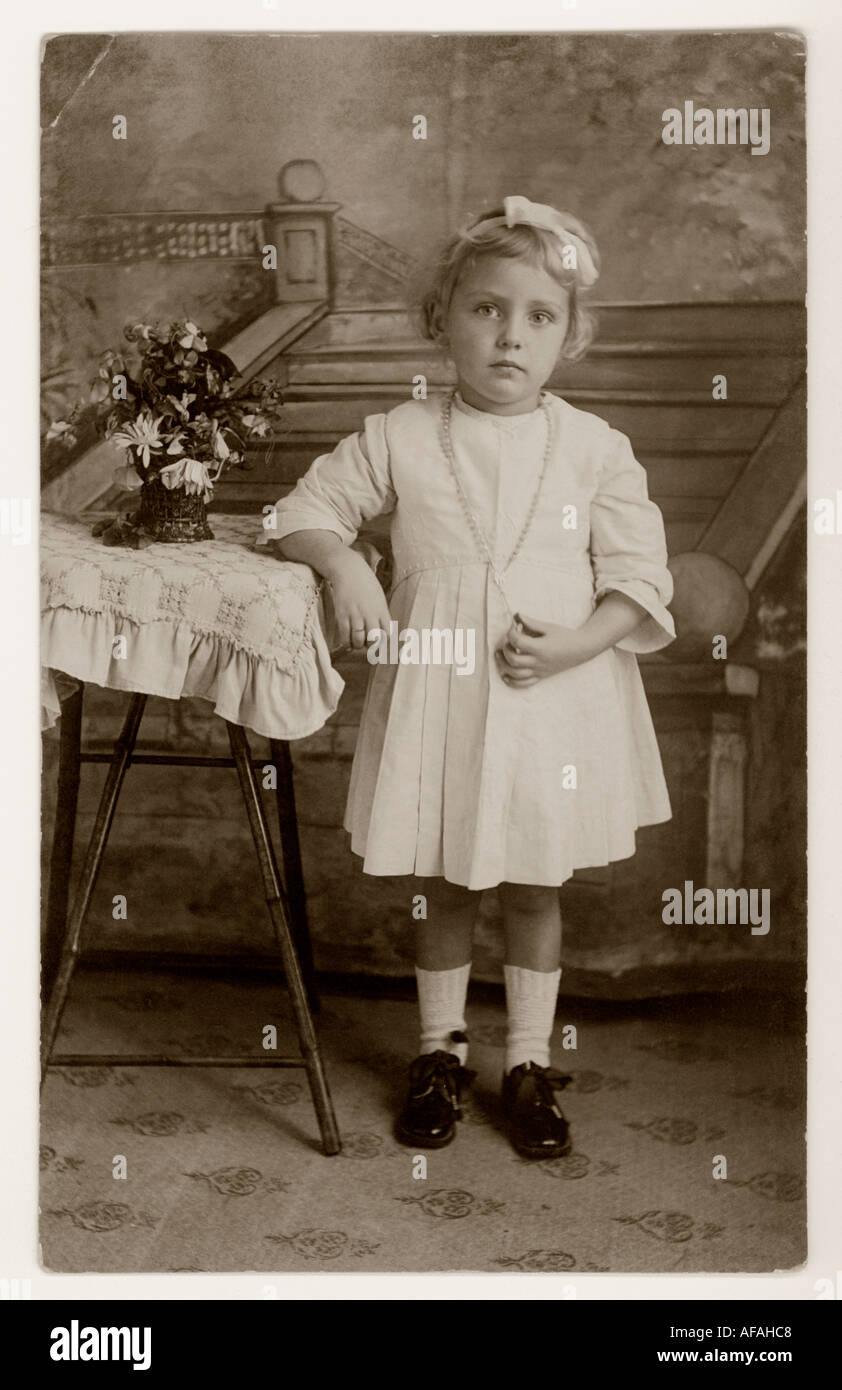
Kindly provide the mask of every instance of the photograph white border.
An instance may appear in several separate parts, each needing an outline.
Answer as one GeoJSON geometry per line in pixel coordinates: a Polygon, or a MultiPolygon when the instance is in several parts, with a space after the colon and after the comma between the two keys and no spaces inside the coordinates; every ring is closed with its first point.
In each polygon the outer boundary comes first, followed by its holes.
{"type": "MultiPolygon", "coordinates": [[[[563,1299],[571,1285],[578,1300],[814,1300],[829,1281],[842,1299],[842,1195],[840,1191],[842,922],[840,895],[842,707],[842,536],[810,537],[808,598],[809,852],[808,1261],[797,1271],[765,1275],[531,1274],[56,1274],[44,1272],[38,1261],[38,1078],[40,757],[38,636],[39,240],[39,74],[41,41],[52,34],[138,32],[138,25],[115,26],[113,5],[81,0],[69,10],[55,2],[14,8],[6,17],[1,94],[5,140],[5,206],[0,225],[7,311],[3,344],[0,497],[31,498],[33,538],[25,545],[0,535],[0,630],[3,636],[0,724],[3,744],[0,836],[0,1278],[25,1281],[33,1299],[492,1299],[563,1299]]],[[[808,266],[808,506],[842,488],[842,392],[839,381],[839,341],[842,126],[838,113],[842,39],[842,9],[821,0],[711,0],[703,4],[640,0],[523,1],[516,8],[487,0],[480,5],[450,0],[403,8],[380,0],[367,4],[363,26],[356,6],[310,0],[306,29],[293,23],[285,0],[253,0],[253,9],[205,0],[197,25],[174,24],[171,4],[146,0],[141,32],[318,33],[326,32],[513,33],[782,30],[803,32],[807,45],[808,266]]]]}

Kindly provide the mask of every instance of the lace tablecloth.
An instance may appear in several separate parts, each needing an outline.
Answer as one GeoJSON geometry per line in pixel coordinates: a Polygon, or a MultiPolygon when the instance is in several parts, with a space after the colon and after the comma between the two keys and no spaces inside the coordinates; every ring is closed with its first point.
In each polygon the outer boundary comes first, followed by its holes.
{"type": "Polygon", "coordinates": [[[270,738],[293,739],[316,732],[335,710],[345,683],[332,666],[319,583],[309,566],[278,559],[269,548],[255,548],[260,535],[260,517],[214,514],[210,518],[215,540],[183,544],[156,543],[142,550],[106,546],[90,533],[97,516],[44,514],[41,523],[41,600],[42,728],[52,727],[61,713],[57,674],[113,689],[175,698],[197,696],[211,701],[218,715],[270,738]]]}

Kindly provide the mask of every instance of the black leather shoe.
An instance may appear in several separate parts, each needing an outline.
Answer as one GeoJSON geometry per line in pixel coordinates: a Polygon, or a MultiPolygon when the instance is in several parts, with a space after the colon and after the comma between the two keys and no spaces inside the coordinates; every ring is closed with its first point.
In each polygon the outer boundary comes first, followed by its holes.
{"type": "Polygon", "coordinates": [[[510,1138],[516,1150],[525,1157],[539,1159],[562,1157],[570,1151],[571,1145],[568,1123],[559,1106],[555,1095],[574,1079],[552,1068],[529,1062],[518,1066],[503,1077],[502,1101],[510,1138]]]}
{"type": "Polygon", "coordinates": [[[418,1148],[442,1148],[455,1138],[455,1121],[462,1118],[460,1106],[461,1090],[475,1078],[476,1072],[464,1068],[455,1054],[439,1050],[417,1057],[409,1067],[409,1094],[396,1124],[395,1135],[400,1142],[418,1148]]]}

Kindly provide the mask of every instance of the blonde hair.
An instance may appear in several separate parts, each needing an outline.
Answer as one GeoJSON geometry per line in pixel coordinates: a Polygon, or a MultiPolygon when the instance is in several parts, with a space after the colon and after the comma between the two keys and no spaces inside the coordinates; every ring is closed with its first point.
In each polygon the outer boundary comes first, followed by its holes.
{"type": "MultiPolygon", "coordinates": [[[[569,300],[569,321],[560,355],[563,359],[573,361],[583,357],[594,337],[596,324],[592,311],[579,301],[581,289],[579,270],[564,265],[562,245],[556,233],[530,224],[518,223],[510,228],[501,223],[476,235],[470,229],[449,239],[433,262],[422,266],[411,281],[410,290],[413,312],[422,336],[436,342],[435,318],[437,311],[446,314],[460,276],[484,258],[491,256],[525,260],[545,272],[568,292],[569,300]]],[[[585,243],[598,271],[600,262],[598,249],[591,233],[579,219],[565,213],[565,225],[585,243]]],[[[501,207],[479,214],[472,227],[489,218],[505,216],[501,207]]]]}

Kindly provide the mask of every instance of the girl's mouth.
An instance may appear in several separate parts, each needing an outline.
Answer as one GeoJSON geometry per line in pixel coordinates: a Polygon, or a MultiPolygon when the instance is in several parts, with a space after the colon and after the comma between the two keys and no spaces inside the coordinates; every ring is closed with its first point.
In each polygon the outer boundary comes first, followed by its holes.
{"type": "Polygon", "coordinates": [[[491,364],[492,368],[499,370],[512,370],[523,371],[524,369],[516,363],[505,361],[500,361],[491,364]]]}

